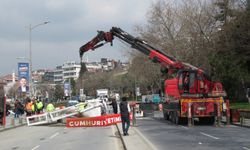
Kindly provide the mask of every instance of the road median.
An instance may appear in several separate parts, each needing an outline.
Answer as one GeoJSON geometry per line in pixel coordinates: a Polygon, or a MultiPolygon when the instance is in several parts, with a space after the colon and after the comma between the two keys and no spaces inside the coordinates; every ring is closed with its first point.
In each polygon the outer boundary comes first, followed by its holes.
{"type": "Polygon", "coordinates": [[[117,125],[119,131],[121,135],[122,140],[125,146],[124,146],[126,150],[136,150],[140,149],[147,150],[156,150],[156,148],[142,133],[138,130],[136,126],[130,126],[129,131],[128,130],[129,135],[127,136],[123,136],[122,131],[122,125],[123,124],[119,123],[117,125]]]}

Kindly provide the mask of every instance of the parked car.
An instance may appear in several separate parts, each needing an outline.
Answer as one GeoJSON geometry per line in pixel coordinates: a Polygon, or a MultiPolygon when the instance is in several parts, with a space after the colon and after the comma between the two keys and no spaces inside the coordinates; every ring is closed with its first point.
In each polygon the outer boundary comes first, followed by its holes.
{"type": "Polygon", "coordinates": [[[67,107],[73,106],[79,103],[79,101],[77,100],[69,100],[67,104],[67,107]]]}

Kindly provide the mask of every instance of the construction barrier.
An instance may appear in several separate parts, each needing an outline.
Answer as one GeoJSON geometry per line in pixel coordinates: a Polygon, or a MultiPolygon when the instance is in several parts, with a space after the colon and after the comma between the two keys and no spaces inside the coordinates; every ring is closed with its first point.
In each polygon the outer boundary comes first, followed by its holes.
{"type": "MultiPolygon", "coordinates": [[[[67,118],[66,121],[66,125],[68,128],[79,127],[98,127],[109,126],[118,123],[122,122],[121,121],[121,115],[119,114],[110,114],[106,115],[97,117],[79,118],[67,118]]],[[[132,120],[132,116],[130,113],[130,120],[132,120]]]]}
{"type": "Polygon", "coordinates": [[[39,125],[49,123],[53,122],[51,121],[53,120],[49,119],[49,115],[48,113],[44,113],[44,114],[35,115],[27,117],[26,118],[27,124],[28,126],[39,125]]]}

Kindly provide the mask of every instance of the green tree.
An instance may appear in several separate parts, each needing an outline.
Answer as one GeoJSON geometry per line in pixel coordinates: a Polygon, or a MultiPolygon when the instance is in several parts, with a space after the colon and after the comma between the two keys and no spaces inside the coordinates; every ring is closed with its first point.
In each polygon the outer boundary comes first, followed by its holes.
{"type": "Polygon", "coordinates": [[[228,0],[219,0],[216,4],[221,10],[216,17],[221,25],[220,29],[217,34],[219,36],[216,40],[216,53],[210,54],[210,63],[213,67],[213,77],[222,81],[230,99],[237,101],[241,100],[245,100],[246,91],[246,83],[250,81],[249,79],[250,71],[250,42],[250,30],[249,28],[250,24],[249,1],[244,5],[240,7],[232,7],[240,3],[233,3],[236,1],[228,0]]]}
{"type": "MultiPolygon", "coordinates": [[[[213,53],[214,49],[214,43],[213,39],[216,28],[215,25],[215,20],[213,16],[214,9],[212,3],[206,1],[188,0],[190,1],[183,0],[178,2],[177,4],[175,0],[160,0],[153,3],[148,13],[148,18],[146,26],[137,26],[137,31],[142,38],[155,47],[162,50],[169,56],[174,57],[178,60],[183,62],[187,62],[197,67],[209,72],[211,71],[211,67],[209,63],[208,57],[209,53],[213,53]]],[[[171,76],[165,75],[161,78],[160,68],[161,64],[156,64],[151,62],[147,57],[140,55],[135,54],[132,56],[136,56],[132,60],[132,65],[130,69],[133,74],[137,75],[139,83],[146,89],[152,90],[154,92],[162,87],[162,81],[171,76]]]]}
{"type": "Polygon", "coordinates": [[[62,99],[64,96],[64,92],[63,88],[61,84],[57,84],[55,87],[55,91],[54,95],[55,99],[62,99]]]}
{"type": "Polygon", "coordinates": [[[132,60],[132,62],[130,67],[128,71],[128,80],[129,78],[131,83],[130,83],[132,87],[131,88],[132,91],[135,92],[135,87],[140,87],[141,93],[143,94],[156,93],[161,87],[160,81],[161,75],[160,68],[160,64],[156,63],[154,63],[144,55],[140,53],[136,53],[136,55],[132,60]]]}
{"type": "Polygon", "coordinates": [[[76,81],[72,78],[70,78],[71,90],[72,93],[71,94],[72,96],[76,96],[78,94],[77,90],[76,81]]]}

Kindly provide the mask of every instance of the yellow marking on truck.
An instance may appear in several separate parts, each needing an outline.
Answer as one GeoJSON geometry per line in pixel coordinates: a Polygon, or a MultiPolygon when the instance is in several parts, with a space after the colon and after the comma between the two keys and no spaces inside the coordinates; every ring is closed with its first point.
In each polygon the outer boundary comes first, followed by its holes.
{"type": "Polygon", "coordinates": [[[182,102],[180,103],[187,102],[185,103],[196,102],[218,102],[222,103],[223,101],[223,99],[222,98],[216,99],[209,98],[207,99],[183,99],[179,100],[182,102]]]}

